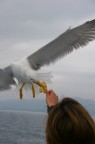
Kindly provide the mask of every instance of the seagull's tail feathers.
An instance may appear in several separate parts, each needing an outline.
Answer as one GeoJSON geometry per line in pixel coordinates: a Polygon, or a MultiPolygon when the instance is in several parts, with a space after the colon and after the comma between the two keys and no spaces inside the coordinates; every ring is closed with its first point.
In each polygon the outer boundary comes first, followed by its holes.
{"type": "Polygon", "coordinates": [[[16,82],[15,81],[4,69],[0,69],[0,91],[8,90],[9,89],[13,87],[11,86],[16,86],[16,82]]]}
{"type": "Polygon", "coordinates": [[[46,73],[40,72],[42,73],[38,73],[39,80],[44,81],[48,83],[51,83],[52,76],[53,78],[52,72],[48,72],[46,73]]]}

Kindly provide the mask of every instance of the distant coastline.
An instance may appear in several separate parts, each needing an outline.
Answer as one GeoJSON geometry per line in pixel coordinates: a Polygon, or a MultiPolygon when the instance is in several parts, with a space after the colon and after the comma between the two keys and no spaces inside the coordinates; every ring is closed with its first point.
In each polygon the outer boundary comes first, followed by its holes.
{"type": "MultiPolygon", "coordinates": [[[[47,112],[47,108],[46,105],[45,100],[34,100],[36,101],[32,100],[22,100],[24,101],[16,100],[0,100],[0,111],[16,111],[31,112],[36,112],[45,113],[47,112]]],[[[94,101],[90,99],[83,99],[78,97],[74,98],[79,101],[89,112],[92,116],[95,116],[95,101],[94,101]]]]}

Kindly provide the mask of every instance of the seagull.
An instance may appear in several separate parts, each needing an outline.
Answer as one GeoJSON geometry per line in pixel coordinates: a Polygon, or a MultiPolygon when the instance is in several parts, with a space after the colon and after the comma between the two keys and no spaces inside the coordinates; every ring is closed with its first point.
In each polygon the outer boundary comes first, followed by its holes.
{"type": "Polygon", "coordinates": [[[20,85],[19,90],[19,95],[21,100],[23,96],[22,90],[25,86],[26,85],[32,89],[33,97],[35,97],[35,86],[37,86],[43,88],[44,92],[46,92],[47,86],[45,80],[42,83],[41,78],[47,79],[51,78],[51,73],[42,73],[44,74],[39,73],[40,68],[46,65],[48,65],[59,60],[60,58],[64,58],[63,57],[77,49],[86,45],[91,41],[95,39],[95,18],[94,20],[88,21],[79,26],[76,27],[71,29],[71,27],[68,29],[62,34],[55,39],[50,42],[32,54],[27,57],[21,59],[17,61],[13,62],[8,66],[4,68],[0,69],[0,91],[2,91],[7,90],[11,88],[11,86],[16,86],[20,85]]]}

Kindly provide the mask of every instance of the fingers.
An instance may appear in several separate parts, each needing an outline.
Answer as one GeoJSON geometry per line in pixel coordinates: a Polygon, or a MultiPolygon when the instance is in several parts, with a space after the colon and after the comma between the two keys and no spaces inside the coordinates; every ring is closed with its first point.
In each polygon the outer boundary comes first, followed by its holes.
{"type": "Polygon", "coordinates": [[[50,106],[54,105],[58,103],[58,97],[53,90],[49,90],[49,92],[47,89],[46,94],[46,102],[48,106],[50,106]]]}
{"type": "Polygon", "coordinates": [[[51,89],[52,90],[47,90],[46,93],[46,95],[50,95],[55,94],[53,90],[51,89]]]}

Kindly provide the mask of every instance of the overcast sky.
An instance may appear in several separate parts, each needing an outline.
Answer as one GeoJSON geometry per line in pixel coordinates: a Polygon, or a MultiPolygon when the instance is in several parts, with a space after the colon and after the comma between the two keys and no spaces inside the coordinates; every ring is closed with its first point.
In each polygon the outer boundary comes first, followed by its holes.
{"type": "MultiPolygon", "coordinates": [[[[95,0],[0,0],[0,67],[2,68],[8,65],[12,62],[21,58],[29,55],[64,32],[64,31],[70,27],[75,27],[89,20],[95,19],[95,0]]],[[[85,47],[81,48],[78,50],[73,52],[53,65],[47,68],[53,72],[54,76],[52,80],[52,84],[48,84],[48,87],[55,90],[61,99],[64,96],[75,97],[79,97],[95,99],[95,41],[90,43],[85,47]]],[[[9,92],[8,94],[4,92],[0,94],[0,99],[8,99],[13,98],[18,99],[18,92],[9,92]]],[[[26,95],[24,96],[29,98],[31,97],[26,95]]]]}

